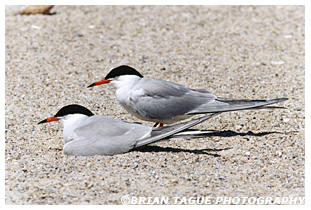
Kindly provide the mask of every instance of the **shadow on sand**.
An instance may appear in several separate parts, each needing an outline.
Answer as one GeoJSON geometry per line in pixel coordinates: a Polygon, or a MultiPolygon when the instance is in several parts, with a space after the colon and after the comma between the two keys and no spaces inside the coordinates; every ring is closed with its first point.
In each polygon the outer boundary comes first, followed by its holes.
{"type": "MultiPolygon", "coordinates": [[[[173,153],[185,152],[195,154],[204,154],[209,155],[214,157],[218,157],[222,156],[216,153],[218,152],[231,149],[234,147],[230,147],[219,149],[209,149],[211,148],[203,149],[192,149],[194,150],[188,149],[177,148],[167,147],[163,147],[152,145],[151,146],[147,146],[140,148],[135,149],[135,151],[146,152],[175,152],[173,153]]],[[[263,132],[255,133],[251,131],[245,132],[247,133],[242,133],[228,130],[222,131],[209,131],[205,130],[202,132],[208,132],[203,134],[193,136],[190,138],[194,138],[215,137],[224,137],[245,136],[256,136],[258,137],[267,135],[272,134],[282,134],[295,133],[295,131],[291,132],[263,132]]],[[[197,130],[191,129],[187,130],[188,131],[195,131],[197,130]]]]}

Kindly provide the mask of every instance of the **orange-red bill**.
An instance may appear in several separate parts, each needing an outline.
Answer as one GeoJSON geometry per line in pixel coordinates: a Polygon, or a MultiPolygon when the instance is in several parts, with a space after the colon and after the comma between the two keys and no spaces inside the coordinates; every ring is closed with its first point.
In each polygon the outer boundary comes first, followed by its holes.
{"type": "Polygon", "coordinates": [[[108,80],[103,79],[99,80],[95,82],[88,86],[89,87],[97,86],[100,85],[109,83],[113,80],[108,80]]]}
{"type": "Polygon", "coordinates": [[[46,119],[39,122],[38,124],[46,123],[54,121],[57,121],[61,119],[57,118],[56,119],[53,115],[53,117],[50,117],[46,119]]]}

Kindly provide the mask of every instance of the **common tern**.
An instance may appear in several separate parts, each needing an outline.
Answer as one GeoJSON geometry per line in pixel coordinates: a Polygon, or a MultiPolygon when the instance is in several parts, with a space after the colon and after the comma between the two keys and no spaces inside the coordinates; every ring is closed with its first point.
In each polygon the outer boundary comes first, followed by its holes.
{"type": "Polygon", "coordinates": [[[145,78],[136,70],[130,66],[122,65],[113,69],[107,74],[105,78],[98,81],[88,86],[91,87],[103,84],[110,83],[113,85],[116,90],[116,95],[117,99],[123,108],[136,117],[142,120],[160,123],[160,126],[164,124],[171,124],[190,117],[196,114],[201,114],[223,112],[249,109],[260,108],[283,108],[281,107],[272,107],[266,106],[287,100],[289,98],[280,98],[268,100],[227,99],[227,98],[217,97],[206,89],[191,89],[172,82],[155,79],[145,78]]]}
{"type": "MultiPolygon", "coordinates": [[[[39,122],[38,124],[59,121],[64,125],[63,136],[65,143],[63,150],[64,153],[70,155],[88,156],[99,155],[112,155],[125,153],[137,148],[171,137],[176,133],[178,138],[183,131],[190,127],[194,126],[221,113],[213,114],[186,122],[160,128],[155,128],[145,125],[134,123],[125,122],[121,120],[103,116],[95,115],[88,109],[80,105],[72,104],[62,108],[53,116],[39,122]]],[[[188,136],[189,132],[185,132],[185,135],[188,136]]]]}

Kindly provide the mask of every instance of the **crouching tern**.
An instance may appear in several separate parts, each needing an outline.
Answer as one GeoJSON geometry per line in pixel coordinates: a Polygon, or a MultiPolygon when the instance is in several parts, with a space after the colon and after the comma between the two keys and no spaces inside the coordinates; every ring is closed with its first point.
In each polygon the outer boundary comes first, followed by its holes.
{"type": "MultiPolygon", "coordinates": [[[[70,155],[90,156],[97,155],[112,155],[125,153],[137,148],[171,137],[175,137],[174,134],[178,136],[182,135],[182,131],[220,114],[220,113],[213,114],[186,122],[155,129],[150,126],[134,123],[125,122],[121,120],[103,116],[95,115],[88,109],[80,105],[72,104],[62,108],[53,116],[39,122],[38,124],[59,121],[64,125],[63,136],[65,143],[63,150],[64,153],[70,155]]],[[[189,132],[186,132],[185,136],[189,136],[189,132]]],[[[196,136],[199,132],[194,132],[196,136]]]]}
{"type": "MultiPolygon", "coordinates": [[[[280,98],[269,100],[230,99],[226,98],[218,97],[205,89],[191,89],[172,82],[155,79],[144,78],[140,73],[133,68],[125,65],[123,65],[113,69],[107,74],[105,78],[98,81],[88,86],[91,87],[103,84],[110,83],[113,85],[116,90],[116,95],[117,99],[123,108],[136,117],[142,120],[160,123],[160,126],[164,124],[171,124],[190,117],[196,114],[201,114],[223,112],[249,109],[260,108],[270,108],[266,105],[274,104],[283,101],[288,100],[288,98],[280,98]]],[[[271,108],[281,108],[283,107],[269,107],[271,108]]]]}

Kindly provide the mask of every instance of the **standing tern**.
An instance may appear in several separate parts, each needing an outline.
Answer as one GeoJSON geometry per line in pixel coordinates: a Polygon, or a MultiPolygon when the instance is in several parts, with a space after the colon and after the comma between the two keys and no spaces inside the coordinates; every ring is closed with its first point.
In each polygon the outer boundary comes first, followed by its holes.
{"type": "MultiPolygon", "coordinates": [[[[64,125],[63,136],[65,143],[63,150],[64,153],[70,155],[90,156],[97,155],[112,155],[125,153],[137,148],[165,139],[167,139],[175,134],[181,135],[183,130],[198,124],[215,116],[221,113],[213,114],[186,122],[160,128],[153,129],[152,127],[145,125],[134,123],[124,122],[124,121],[103,116],[95,115],[88,109],[80,105],[72,104],[62,108],[53,116],[39,122],[38,124],[59,121],[64,125]]],[[[190,132],[186,132],[186,137],[190,132]]]]}
{"type": "Polygon", "coordinates": [[[223,112],[240,110],[258,108],[281,108],[279,107],[272,107],[266,106],[286,100],[289,98],[281,98],[269,100],[230,99],[226,98],[218,97],[205,89],[191,89],[172,82],[155,79],[144,78],[140,73],[133,68],[125,65],[122,65],[111,70],[104,79],[102,79],[88,86],[91,87],[103,84],[110,83],[113,85],[116,90],[116,95],[117,99],[123,108],[136,117],[142,120],[154,122],[163,126],[163,124],[171,124],[190,117],[196,114],[201,114],[223,112]]]}

